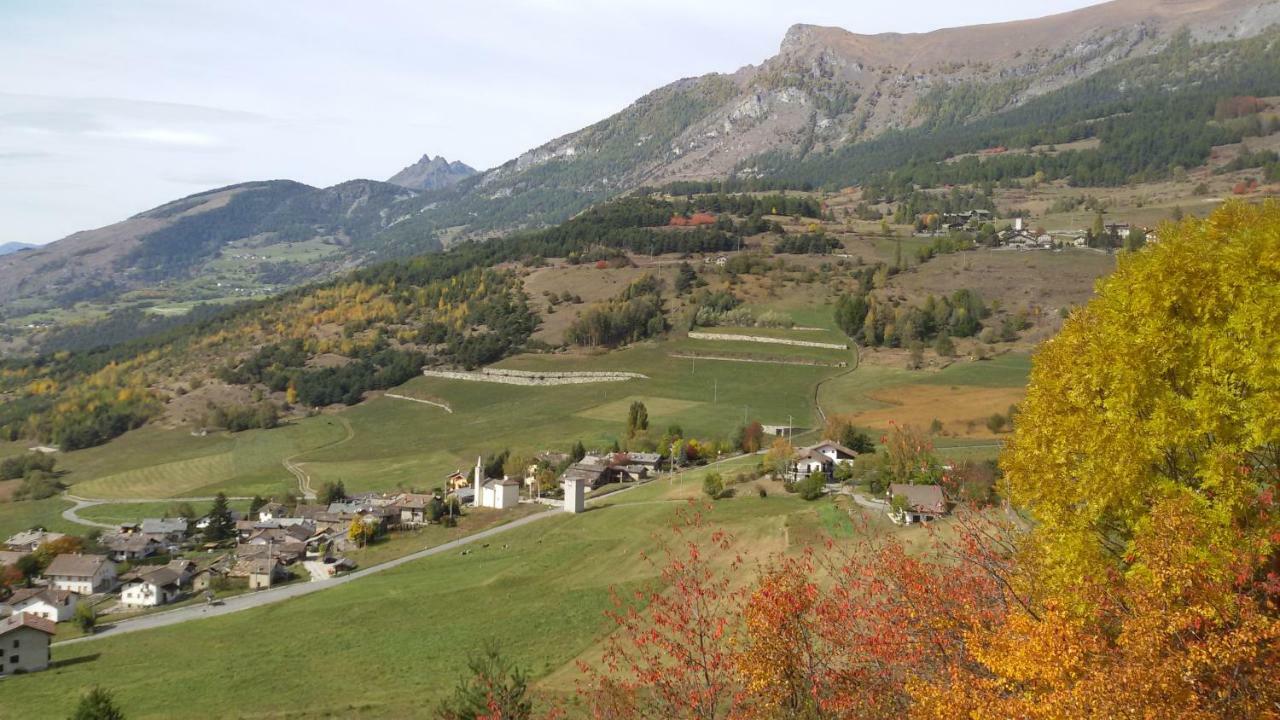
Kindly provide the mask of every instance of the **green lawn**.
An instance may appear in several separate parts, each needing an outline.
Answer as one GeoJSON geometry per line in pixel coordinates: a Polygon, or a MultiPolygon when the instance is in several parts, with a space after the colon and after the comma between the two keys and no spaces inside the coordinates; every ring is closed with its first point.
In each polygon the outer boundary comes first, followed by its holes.
{"type": "Polygon", "coordinates": [[[990,360],[971,362],[957,362],[937,373],[925,376],[919,382],[928,384],[947,385],[962,385],[992,387],[1023,387],[1027,385],[1031,364],[1031,358],[1028,354],[1006,353],[990,360]]]}
{"type": "Polygon", "coordinates": [[[0,541],[20,531],[40,526],[47,530],[66,533],[81,534],[89,528],[64,520],[61,516],[62,511],[73,505],[57,496],[46,500],[15,502],[0,502],[0,541]]]}
{"type": "MultiPolygon", "coordinates": [[[[81,518],[106,523],[121,523],[138,522],[146,518],[173,517],[175,505],[185,501],[175,500],[162,502],[105,504],[83,508],[77,513],[81,518]]],[[[199,517],[205,514],[212,508],[212,501],[195,501],[190,504],[199,517]]],[[[231,509],[243,512],[248,510],[249,501],[231,501],[229,505],[231,509]]]]}
{"type": "MultiPolygon", "coordinates": [[[[670,522],[680,502],[631,502],[574,516],[560,514],[473,548],[470,554],[453,553],[430,558],[313,595],[232,615],[54,649],[54,669],[8,679],[0,687],[4,710],[32,720],[67,717],[82,690],[98,683],[112,691],[128,718],[206,717],[403,717],[424,715],[461,674],[466,654],[487,638],[499,639],[504,652],[530,670],[535,679],[545,678],[593,647],[612,626],[602,613],[610,604],[610,587],[624,590],[652,576],[638,554],[653,547],[651,533],[670,522]]],[[[791,496],[772,496],[764,501],[752,496],[718,502],[709,517],[738,536],[746,547],[763,551],[786,549],[787,529],[793,524],[820,524],[816,508],[791,496]]]]}

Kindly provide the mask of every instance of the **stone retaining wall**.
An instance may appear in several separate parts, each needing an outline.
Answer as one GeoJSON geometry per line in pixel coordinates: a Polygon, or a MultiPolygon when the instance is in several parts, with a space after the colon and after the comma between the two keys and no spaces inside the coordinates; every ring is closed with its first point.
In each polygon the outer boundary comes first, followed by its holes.
{"type": "Polygon", "coordinates": [[[545,386],[616,382],[638,379],[649,379],[644,374],[625,372],[543,372],[485,368],[478,371],[456,371],[423,369],[424,376],[458,380],[530,386],[545,386]]]}
{"type": "Polygon", "coordinates": [[[694,332],[689,332],[687,336],[691,339],[752,342],[828,349],[847,350],[848,346],[844,344],[828,343],[748,335],[694,332]]]}

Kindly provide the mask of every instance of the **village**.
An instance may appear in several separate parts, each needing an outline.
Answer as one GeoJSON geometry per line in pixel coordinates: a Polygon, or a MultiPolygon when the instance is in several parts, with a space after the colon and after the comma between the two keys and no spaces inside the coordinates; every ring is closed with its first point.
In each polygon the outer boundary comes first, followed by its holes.
{"type": "MultiPolygon", "coordinates": [[[[658,452],[602,452],[581,454],[546,452],[538,454],[522,479],[488,477],[481,457],[470,472],[453,471],[434,492],[365,493],[324,502],[262,500],[243,515],[219,503],[204,518],[149,518],[84,538],[35,528],[12,535],[0,547],[0,564],[28,572],[27,583],[0,600],[0,676],[44,670],[53,660],[51,648],[60,624],[90,634],[101,624],[159,611],[178,604],[216,604],[228,597],[294,583],[326,580],[357,568],[344,554],[390,537],[430,525],[455,527],[459,518],[472,511],[510,511],[524,504],[535,512],[554,508],[569,513],[585,513],[587,498],[625,490],[683,470],[658,452]]],[[[788,486],[811,481],[822,493],[855,494],[840,480],[859,453],[832,440],[793,450],[782,472],[772,473],[788,486]]],[[[880,509],[896,524],[927,523],[946,515],[950,504],[938,484],[891,484],[883,497],[854,497],[862,506],[880,509]]],[[[787,427],[769,427],[782,437],[787,427]]]]}

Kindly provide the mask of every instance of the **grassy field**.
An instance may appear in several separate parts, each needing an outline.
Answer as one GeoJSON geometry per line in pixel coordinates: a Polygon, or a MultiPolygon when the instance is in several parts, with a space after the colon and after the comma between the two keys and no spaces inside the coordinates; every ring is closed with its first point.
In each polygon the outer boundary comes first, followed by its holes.
{"type": "Polygon", "coordinates": [[[51,531],[81,534],[87,527],[64,520],[60,514],[73,504],[58,497],[52,497],[44,500],[0,503],[0,541],[17,532],[35,527],[42,527],[51,531]]]}
{"type": "MultiPolygon", "coordinates": [[[[172,501],[143,503],[115,503],[92,506],[81,509],[77,514],[83,519],[106,523],[121,523],[138,522],[146,518],[173,517],[175,505],[183,501],[176,500],[172,501]]],[[[212,508],[212,501],[195,501],[190,503],[199,517],[205,514],[212,508]]],[[[229,508],[241,512],[247,511],[250,501],[229,501],[229,508]]]]}
{"type": "MultiPolygon", "coordinates": [[[[657,482],[614,497],[608,507],[577,516],[561,515],[509,533],[487,547],[475,546],[472,553],[437,556],[314,595],[233,615],[53,650],[56,666],[48,671],[5,680],[0,715],[28,718],[66,717],[81,690],[96,683],[111,689],[129,718],[192,717],[401,717],[421,715],[456,681],[465,655],[487,637],[500,638],[504,652],[528,668],[551,693],[569,689],[552,680],[576,658],[592,651],[611,626],[604,616],[611,586],[624,590],[652,577],[650,569],[637,558],[642,550],[654,548],[651,534],[671,522],[680,502],[665,502],[700,486],[699,473],[690,473],[678,483],[657,482]],[[156,658],[164,658],[165,673],[155,672],[156,658]],[[342,682],[321,681],[338,673],[342,682]],[[175,701],[174,687],[184,689],[175,701]]],[[[841,522],[823,503],[807,504],[792,496],[773,494],[763,501],[752,494],[716,503],[710,519],[735,533],[755,555],[786,550],[796,534],[814,535],[841,522]]]]}

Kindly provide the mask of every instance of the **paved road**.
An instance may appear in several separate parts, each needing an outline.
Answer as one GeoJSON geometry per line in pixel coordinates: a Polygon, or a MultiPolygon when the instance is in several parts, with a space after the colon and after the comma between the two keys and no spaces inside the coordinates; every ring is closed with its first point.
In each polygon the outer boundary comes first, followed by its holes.
{"type": "Polygon", "coordinates": [[[446,543],[341,576],[321,581],[296,583],[228,598],[220,604],[212,606],[196,605],[124,620],[103,627],[94,635],[54,643],[55,646],[62,646],[182,623],[187,621],[229,614],[325,590],[423,558],[449,552],[458,548],[559,514],[553,511],[535,514],[446,543]]]}

